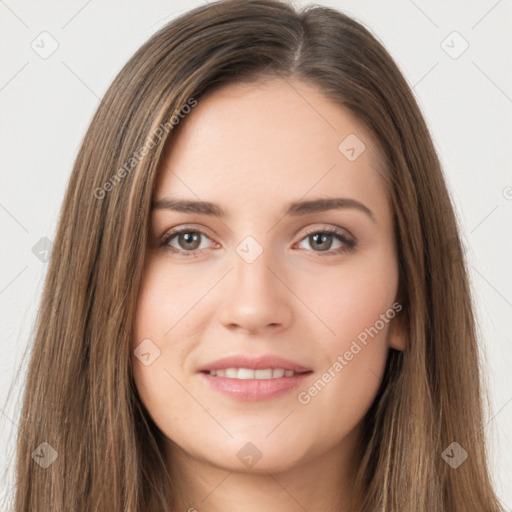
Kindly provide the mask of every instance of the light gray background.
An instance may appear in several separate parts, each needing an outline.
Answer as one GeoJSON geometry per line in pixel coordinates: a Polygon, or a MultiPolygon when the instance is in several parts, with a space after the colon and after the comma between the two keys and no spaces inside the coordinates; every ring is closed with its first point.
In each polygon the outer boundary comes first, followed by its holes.
{"type": "MultiPolygon", "coordinates": [[[[164,23],[204,1],[118,0],[24,1],[0,0],[0,173],[0,228],[1,232],[0,303],[1,330],[0,385],[0,471],[12,465],[22,377],[6,404],[7,393],[30,337],[46,267],[43,247],[36,256],[31,250],[43,237],[54,238],[58,212],[76,153],[92,115],[109,84],[133,52],[164,23]],[[44,60],[30,45],[51,49],[51,38],[39,35],[46,30],[59,45],[56,51],[44,60]]],[[[512,6],[510,0],[453,1],[448,3],[439,0],[339,1],[320,2],[348,13],[370,28],[396,60],[416,94],[434,138],[457,207],[469,257],[471,280],[477,305],[490,398],[487,427],[497,491],[509,509],[512,504],[512,441],[512,355],[511,344],[512,290],[511,248],[512,194],[512,82],[511,49],[512,6]],[[451,35],[456,30],[470,46],[457,58],[452,58],[464,42],[451,35]]],[[[11,494],[13,482],[5,479],[0,486],[0,507],[11,494]]],[[[311,2],[294,1],[299,7],[311,2]]]]}

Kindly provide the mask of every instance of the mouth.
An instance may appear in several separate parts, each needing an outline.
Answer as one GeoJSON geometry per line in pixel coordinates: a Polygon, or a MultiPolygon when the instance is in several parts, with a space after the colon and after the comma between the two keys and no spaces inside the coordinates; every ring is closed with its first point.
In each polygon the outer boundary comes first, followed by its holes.
{"type": "Polygon", "coordinates": [[[256,370],[248,368],[238,368],[232,367],[230,368],[211,370],[207,370],[203,372],[211,376],[242,380],[266,380],[282,378],[288,378],[304,374],[305,373],[310,373],[310,371],[298,372],[291,370],[280,368],[276,368],[258,369],[256,370]]]}
{"type": "Polygon", "coordinates": [[[272,355],[255,358],[249,358],[243,355],[224,358],[208,364],[198,369],[200,376],[207,387],[233,399],[248,401],[256,401],[273,399],[288,393],[304,384],[305,380],[313,373],[311,369],[294,362],[272,355]]]}

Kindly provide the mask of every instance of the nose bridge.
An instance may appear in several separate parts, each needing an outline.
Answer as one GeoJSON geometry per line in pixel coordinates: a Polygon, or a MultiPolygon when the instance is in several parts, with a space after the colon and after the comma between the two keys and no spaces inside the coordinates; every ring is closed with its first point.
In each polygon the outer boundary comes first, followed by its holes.
{"type": "Polygon", "coordinates": [[[276,276],[278,266],[271,248],[267,248],[252,236],[246,236],[235,249],[236,254],[233,255],[233,268],[232,282],[225,296],[221,313],[221,320],[226,325],[238,325],[249,330],[262,328],[270,324],[283,326],[288,323],[291,317],[289,298],[286,293],[286,289],[276,276]]]}
{"type": "Polygon", "coordinates": [[[268,295],[272,292],[276,292],[276,276],[268,269],[276,265],[276,261],[271,248],[263,246],[264,240],[261,244],[254,236],[250,235],[245,237],[235,249],[236,255],[234,259],[235,288],[243,292],[248,291],[253,294],[257,294],[268,295]]]}

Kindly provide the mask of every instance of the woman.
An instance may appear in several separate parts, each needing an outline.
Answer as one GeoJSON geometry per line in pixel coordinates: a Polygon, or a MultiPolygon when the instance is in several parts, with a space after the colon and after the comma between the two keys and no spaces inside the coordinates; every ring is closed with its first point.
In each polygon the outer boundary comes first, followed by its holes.
{"type": "Polygon", "coordinates": [[[43,297],[28,376],[19,432],[15,511],[40,510],[178,511],[185,510],[490,511],[501,509],[487,475],[476,337],[468,282],[453,209],[430,135],[409,87],[388,53],[363,26],[335,10],[317,7],[298,12],[285,3],[268,0],[218,2],[192,10],[161,29],[128,62],[105,95],[79,151],[66,194],[43,297]]]}

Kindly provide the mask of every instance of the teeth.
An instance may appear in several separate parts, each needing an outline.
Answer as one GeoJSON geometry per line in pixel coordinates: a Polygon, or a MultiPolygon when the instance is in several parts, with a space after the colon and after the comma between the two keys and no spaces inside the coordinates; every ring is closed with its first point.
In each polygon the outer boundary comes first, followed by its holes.
{"type": "Polygon", "coordinates": [[[231,374],[231,378],[244,379],[254,379],[255,377],[255,371],[251,369],[239,368],[240,369],[231,368],[226,370],[226,377],[230,377],[231,374]],[[227,370],[233,370],[231,371],[227,372],[229,371],[227,370]]]}
{"type": "Polygon", "coordinates": [[[258,379],[265,380],[274,378],[291,377],[295,375],[294,370],[274,369],[260,369],[256,370],[244,368],[227,368],[225,369],[212,370],[208,373],[213,376],[222,377],[245,380],[248,379],[258,379]]]}

